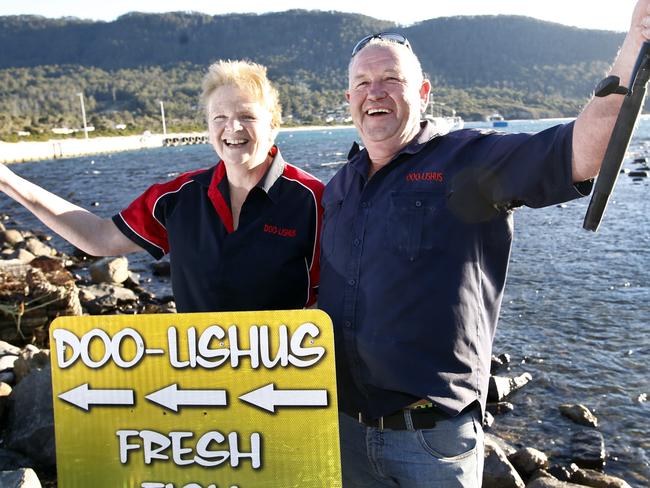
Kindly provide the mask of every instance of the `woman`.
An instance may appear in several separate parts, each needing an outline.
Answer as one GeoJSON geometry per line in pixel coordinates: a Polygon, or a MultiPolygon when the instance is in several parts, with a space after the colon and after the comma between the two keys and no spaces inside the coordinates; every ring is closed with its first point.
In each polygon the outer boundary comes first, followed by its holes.
{"type": "Polygon", "coordinates": [[[202,101],[205,105],[210,141],[221,160],[213,167],[183,174],[172,181],[153,185],[127,208],[110,219],[103,219],[21,178],[3,166],[0,172],[0,189],[34,213],[42,222],[71,243],[89,254],[97,256],[117,255],[145,250],[158,259],[169,252],[172,272],[172,287],[179,312],[282,309],[301,308],[313,304],[318,281],[319,233],[321,214],[320,201],[323,185],[312,176],[284,162],[274,141],[280,125],[281,111],[277,92],[267,79],[265,67],[247,61],[219,61],[211,66],[203,82],[202,101]]]}

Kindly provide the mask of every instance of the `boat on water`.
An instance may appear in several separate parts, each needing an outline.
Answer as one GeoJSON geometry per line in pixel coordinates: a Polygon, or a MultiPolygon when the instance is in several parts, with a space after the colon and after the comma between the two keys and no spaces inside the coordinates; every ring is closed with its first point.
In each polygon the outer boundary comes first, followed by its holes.
{"type": "Polygon", "coordinates": [[[443,104],[434,102],[433,97],[430,93],[427,109],[423,115],[423,120],[427,120],[435,126],[442,135],[452,131],[459,130],[464,128],[464,120],[458,115],[457,115],[455,110],[450,108],[443,104]]]}
{"type": "Polygon", "coordinates": [[[493,127],[506,127],[508,126],[508,122],[506,121],[502,115],[497,112],[494,113],[488,117],[488,121],[490,121],[491,122],[493,127]]]}

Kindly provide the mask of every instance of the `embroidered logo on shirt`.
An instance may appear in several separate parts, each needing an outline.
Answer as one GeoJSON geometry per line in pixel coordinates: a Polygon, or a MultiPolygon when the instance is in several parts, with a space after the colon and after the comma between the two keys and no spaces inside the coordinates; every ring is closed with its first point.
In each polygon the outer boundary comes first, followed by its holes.
{"type": "Polygon", "coordinates": [[[275,225],[269,224],[264,224],[263,232],[283,237],[288,237],[293,238],[297,236],[297,232],[296,229],[285,228],[279,227],[275,225]]]}
{"type": "Polygon", "coordinates": [[[425,181],[441,183],[444,181],[444,174],[441,172],[433,172],[429,171],[427,172],[410,172],[406,174],[406,180],[409,182],[425,181]]]}

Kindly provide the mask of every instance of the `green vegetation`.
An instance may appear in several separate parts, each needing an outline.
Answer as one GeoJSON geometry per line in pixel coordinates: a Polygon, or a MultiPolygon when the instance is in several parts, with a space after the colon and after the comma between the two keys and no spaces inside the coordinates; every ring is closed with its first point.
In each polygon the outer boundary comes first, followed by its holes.
{"type": "Polygon", "coordinates": [[[265,64],[281,95],[285,125],[340,123],[347,117],[344,93],[349,52],[354,42],[367,33],[390,29],[405,32],[434,85],[435,101],[455,110],[467,120],[478,120],[497,110],[507,118],[531,118],[576,115],[588,98],[593,86],[602,78],[622,39],[622,34],[572,28],[528,18],[508,16],[456,17],[429,20],[407,27],[355,14],[295,10],[272,14],[210,16],[196,13],[128,14],[108,23],[73,19],[49,19],[32,16],[0,17],[0,136],[4,140],[18,140],[18,131],[30,132],[30,138],[51,139],[53,127],[80,128],[82,124],[78,93],[83,93],[89,126],[95,126],[95,134],[124,134],[161,130],[160,101],[164,102],[168,131],[202,130],[205,124],[198,100],[202,75],[213,60],[246,58],[265,64]]]}

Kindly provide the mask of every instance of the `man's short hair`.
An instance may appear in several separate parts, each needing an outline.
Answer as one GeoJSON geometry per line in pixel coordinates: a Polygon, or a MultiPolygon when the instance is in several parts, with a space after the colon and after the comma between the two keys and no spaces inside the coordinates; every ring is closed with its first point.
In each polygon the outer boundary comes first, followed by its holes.
{"type": "Polygon", "coordinates": [[[407,59],[409,64],[413,68],[413,72],[418,74],[418,83],[421,83],[425,78],[420,61],[416,54],[412,50],[412,49],[401,44],[388,40],[377,38],[373,38],[357,54],[351,58],[348,67],[348,77],[351,70],[352,64],[357,57],[359,53],[368,48],[379,47],[385,47],[396,50],[398,52],[402,53],[402,58],[407,59]]]}

